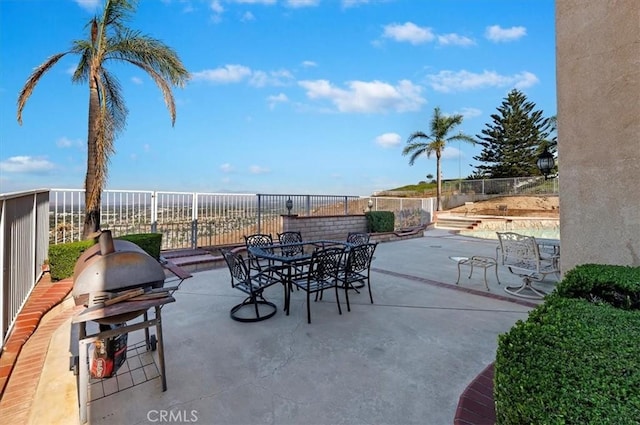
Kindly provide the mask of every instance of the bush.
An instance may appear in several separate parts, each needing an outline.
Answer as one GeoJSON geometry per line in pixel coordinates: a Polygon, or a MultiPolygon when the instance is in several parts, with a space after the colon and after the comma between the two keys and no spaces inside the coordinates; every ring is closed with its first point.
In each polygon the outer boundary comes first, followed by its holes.
{"type": "MultiPolygon", "coordinates": [[[[49,250],[49,259],[50,274],[52,281],[58,281],[73,276],[74,267],[78,259],[84,251],[92,246],[97,242],[93,239],[54,245],[50,245],[49,250]]],[[[115,238],[128,241],[136,244],[148,254],[157,260],[159,260],[161,249],[162,234],[158,233],[148,233],[144,234],[135,234],[125,235],[115,238]]]]}
{"type": "Polygon", "coordinates": [[[51,281],[58,281],[64,279],[73,275],[75,264],[82,253],[97,242],[93,239],[61,244],[51,245],[49,247],[48,258],[51,281]]]}
{"type": "Polygon", "coordinates": [[[395,219],[395,214],[391,211],[370,211],[365,213],[367,220],[367,230],[369,233],[390,232],[394,231],[395,219]]]}
{"type": "Polygon", "coordinates": [[[568,272],[552,294],[546,297],[544,304],[531,311],[526,321],[520,321],[507,333],[499,336],[495,367],[494,389],[497,424],[640,424],[640,309],[637,304],[640,293],[640,267],[587,264],[576,267],[568,272]]]}
{"type": "Polygon", "coordinates": [[[607,304],[597,305],[584,300],[551,297],[541,306],[532,311],[527,322],[520,321],[506,334],[500,336],[496,359],[494,391],[498,424],[637,424],[640,419],[640,314],[615,308],[607,304]]]}
{"type": "Polygon", "coordinates": [[[126,240],[130,242],[134,243],[144,250],[148,254],[157,260],[160,258],[162,235],[161,233],[147,233],[143,234],[135,234],[125,235],[115,238],[117,239],[126,240]]]}
{"type": "Polygon", "coordinates": [[[640,267],[635,267],[612,265],[585,264],[576,267],[567,273],[557,287],[556,291],[557,295],[569,298],[580,298],[595,302],[605,302],[619,308],[640,310],[640,267]]]}

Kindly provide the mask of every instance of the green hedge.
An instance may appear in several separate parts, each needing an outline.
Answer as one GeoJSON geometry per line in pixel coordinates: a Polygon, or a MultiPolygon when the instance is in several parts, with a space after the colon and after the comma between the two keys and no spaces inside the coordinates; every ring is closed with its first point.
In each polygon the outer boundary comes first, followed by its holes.
{"type": "Polygon", "coordinates": [[[144,250],[144,251],[157,260],[160,258],[162,235],[161,233],[147,233],[143,234],[135,234],[125,235],[115,238],[117,239],[126,240],[130,242],[134,243],[144,250]]]}
{"type": "MultiPolygon", "coordinates": [[[[54,245],[50,245],[49,249],[48,258],[50,274],[52,281],[58,281],[73,276],[73,270],[78,259],[84,251],[95,244],[97,240],[92,239],[81,241],[54,245]]],[[[125,235],[115,238],[129,241],[134,243],[158,261],[160,256],[162,234],[158,233],[147,233],[145,234],[135,234],[125,235]]]]}
{"type": "Polygon", "coordinates": [[[75,242],[51,245],[49,247],[48,258],[50,274],[52,281],[58,281],[66,278],[72,276],[76,261],[84,251],[94,245],[96,241],[92,239],[75,242]]]}
{"type": "Polygon", "coordinates": [[[365,213],[367,221],[367,231],[370,233],[390,232],[394,231],[395,219],[395,214],[391,211],[370,211],[365,213]]]}
{"type": "Polygon", "coordinates": [[[544,304],[532,310],[526,321],[520,321],[507,333],[499,336],[495,366],[494,395],[496,406],[497,424],[640,424],[640,310],[634,302],[640,292],[640,267],[632,267],[588,264],[577,267],[566,274],[554,293],[546,297],[544,304]]]}
{"type": "Polygon", "coordinates": [[[571,298],[580,298],[595,302],[604,302],[623,309],[640,309],[640,267],[609,265],[585,264],[577,267],[568,272],[557,286],[556,293],[560,296],[571,298]]]}

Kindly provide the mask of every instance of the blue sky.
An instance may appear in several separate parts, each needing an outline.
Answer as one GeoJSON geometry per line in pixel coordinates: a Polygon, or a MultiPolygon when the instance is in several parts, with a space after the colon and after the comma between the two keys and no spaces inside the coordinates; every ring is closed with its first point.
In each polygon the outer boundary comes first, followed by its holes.
{"type": "MultiPolygon", "coordinates": [[[[460,130],[472,136],[480,134],[510,90],[518,88],[548,116],[556,115],[554,0],[142,0],[128,26],[159,39],[176,50],[192,77],[185,88],[174,90],[178,114],[174,128],[158,88],[146,73],[133,66],[115,65],[110,68],[120,81],[129,112],[126,128],[115,142],[115,152],[110,161],[107,189],[177,191],[369,195],[373,192],[419,182],[437,170],[435,158],[420,158],[412,167],[401,153],[411,132],[428,130],[435,106],[445,114],[463,114],[460,130]]],[[[73,40],[87,38],[85,24],[101,9],[101,0],[0,0],[0,193],[39,188],[83,188],[86,168],[88,87],[70,82],[78,57],[68,55],[43,76],[23,110],[23,126],[16,122],[16,99],[30,73],[50,55],[68,50],[73,40]]],[[[442,163],[444,179],[470,175],[481,147],[455,143],[446,148],[442,163]]]]}

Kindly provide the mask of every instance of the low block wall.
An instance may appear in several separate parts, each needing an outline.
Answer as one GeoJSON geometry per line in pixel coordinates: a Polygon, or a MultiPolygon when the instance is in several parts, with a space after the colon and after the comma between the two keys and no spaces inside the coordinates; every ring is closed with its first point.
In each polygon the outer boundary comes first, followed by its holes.
{"type": "Polygon", "coordinates": [[[302,235],[304,240],[317,240],[322,239],[345,240],[349,232],[367,232],[367,221],[364,214],[356,215],[322,216],[311,216],[283,215],[283,231],[299,231],[302,235]]]}

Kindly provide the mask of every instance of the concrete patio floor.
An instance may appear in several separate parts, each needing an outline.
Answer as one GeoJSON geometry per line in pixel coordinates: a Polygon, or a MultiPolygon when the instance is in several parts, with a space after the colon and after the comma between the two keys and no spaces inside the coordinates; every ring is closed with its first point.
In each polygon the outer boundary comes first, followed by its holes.
{"type": "MultiPolygon", "coordinates": [[[[324,300],[311,305],[312,324],[307,324],[304,292],[292,293],[291,316],[284,315],[282,286],[268,288],[265,296],[279,306],[275,317],[259,323],[241,323],[230,320],[229,309],[244,298],[241,292],[230,287],[228,268],[197,272],[174,294],[176,302],[165,306],[162,311],[167,387],[164,393],[157,378],[89,403],[90,424],[202,423],[213,424],[452,424],[459,397],[469,383],[494,360],[498,334],[508,331],[517,320],[524,319],[536,302],[512,297],[503,291],[504,284],[515,284],[520,280],[501,267],[498,271],[502,285],[498,285],[492,269],[486,274],[491,292],[485,290],[481,269],[468,279],[468,268],[463,269],[460,286],[456,286],[457,264],[448,257],[480,255],[495,257],[496,241],[464,237],[433,228],[422,238],[378,244],[372,268],[373,305],[365,292],[351,295],[351,312],[347,312],[342,295],[343,314],[339,316],[333,293],[325,293],[324,300]]],[[[69,370],[69,319],[53,333],[31,411],[30,424],[78,423],[78,415],[75,377],[69,370]]],[[[143,331],[129,333],[129,346],[143,338],[143,331]]]]}

